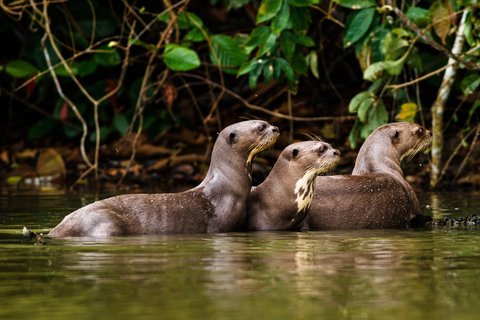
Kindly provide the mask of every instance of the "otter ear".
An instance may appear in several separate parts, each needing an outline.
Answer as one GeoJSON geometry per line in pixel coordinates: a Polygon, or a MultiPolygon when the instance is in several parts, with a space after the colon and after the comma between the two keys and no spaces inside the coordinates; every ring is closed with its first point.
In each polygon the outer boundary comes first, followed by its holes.
{"type": "Polygon", "coordinates": [[[231,132],[229,135],[229,143],[232,144],[234,143],[236,138],[236,134],[235,132],[231,132]]]}
{"type": "Polygon", "coordinates": [[[297,157],[297,156],[299,152],[300,151],[296,148],[292,150],[292,159],[296,157],[297,157]]]}
{"type": "Polygon", "coordinates": [[[400,135],[400,131],[396,130],[392,133],[392,141],[397,141],[399,139],[400,135]]]}

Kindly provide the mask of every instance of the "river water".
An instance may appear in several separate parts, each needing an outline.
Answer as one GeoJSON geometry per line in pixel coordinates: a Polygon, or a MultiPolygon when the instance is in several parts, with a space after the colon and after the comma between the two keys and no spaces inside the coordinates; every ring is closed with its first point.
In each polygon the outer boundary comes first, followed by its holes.
{"type": "MultiPolygon", "coordinates": [[[[37,231],[47,232],[69,212],[96,199],[92,196],[62,195],[11,195],[0,195],[0,319],[192,319],[478,319],[480,312],[480,227],[441,228],[422,230],[371,230],[323,232],[274,232],[154,236],[114,238],[106,240],[80,239],[57,240],[47,239],[47,245],[36,245],[22,236],[21,230],[24,224],[37,231]]],[[[475,192],[419,193],[424,211],[437,217],[480,214],[480,192],[475,192]]]]}

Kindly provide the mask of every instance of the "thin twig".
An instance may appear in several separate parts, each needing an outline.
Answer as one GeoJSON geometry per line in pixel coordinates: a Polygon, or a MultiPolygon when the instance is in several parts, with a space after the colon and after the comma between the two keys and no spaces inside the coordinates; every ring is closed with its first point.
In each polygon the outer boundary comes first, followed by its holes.
{"type": "MultiPolygon", "coordinates": [[[[291,116],[281,113],[274,111],[269,110],[263,107],[256,105],[250,103],[244,99],[238,94],[228,88],[224,88],[226,93],[240,101],[244,106],[250,109],[262,112],[278,118],[295,121],[350,121],[356,119],[356,115],[337,116],[305,117],[291,116]]],[[[201,76],[190,74],[182,73],[181,75],[185,77],[189,77],[197,79],[200,79],[211,85],[220,89],[221,85],[201,76]]]]}

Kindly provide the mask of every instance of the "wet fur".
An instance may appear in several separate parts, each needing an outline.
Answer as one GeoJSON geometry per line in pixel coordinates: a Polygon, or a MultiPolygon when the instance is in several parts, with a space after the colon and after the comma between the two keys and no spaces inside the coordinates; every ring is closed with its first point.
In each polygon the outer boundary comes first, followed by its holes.
{"type": "Polygon", "coordinates": [[[387,228],[403,228],[414,225],[420,226],[429,219],[421,214],[418,199],[410,184],[404,179],[403,172],[400,166],[400,160],[404,158],[410,159],[419,152],[426,149],[431,143],[431,135],[429,131],[413,123],[404,122],[384,125],[376,129],[367,139],[359,151],[353,172],[351,176],[342,176],[320,177],[316,178],[316,189],[308,219],[303,229],[315,230],[334,229],[387,228]]]}
{"type": "Polygon", "coordinates": [[[219,135],[213,149],[210,167],[204,180],[199,186],[181,193],[149,194],[130,194],[117,196],[95,202],[79,209],[64,218],[62,222],[50,231],[49,237],[101,237],[174,233],[209,233],[239,230],[244,226],[246,217],[246,201],[251,189],[250,163],[256,153],[272,145],[278,137],[278,129],[263,121],[253,120],[238,123],[225,128],[219,135]]]}

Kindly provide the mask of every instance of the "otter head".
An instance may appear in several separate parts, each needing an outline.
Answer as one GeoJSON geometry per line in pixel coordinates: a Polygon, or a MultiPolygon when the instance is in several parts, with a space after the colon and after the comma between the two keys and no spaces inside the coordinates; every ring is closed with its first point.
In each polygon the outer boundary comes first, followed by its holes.
{"type": "Polygon", "coordinates": [[[283,160],[288,162],[288,171],[289,179],[293,178],[295,182],[294,190],[295,199],[297,206],[297,211],[295,216],[292,220],[293,223],[298,214],[302,212],[306,212],[310,207],[314,192],[315,184],[315,178],[320,174],[330,170],[337,165],[340,159],[340,152],[332,147],[327,143],[319,141],[305,141],[292,144],[285,149],[280,156],[283,160]]]}
{"type": "Polygon", "coordinates": [[[391,123],[378,128],[377,130],[381,130],[385,131],[390,142],[397,152],[401,160],[406,158],[409,162],[418,152],[425,150],[431,145],[432,135],[430,131],[417,124],[408,122],[400,122],[396,123],[391,123]]]}
{"type": "MultiPolygon", "coordinates": [[[[269,124],[268,122],[260,120],[247,120],[249,121],[244,121],[233,124],[225,128],[220,134],[218,139],[222,139],[226,142],[225,146],[241,156],[241,157],[246,159],[247,168],[250,168],[254,156],[261,151],[273,145],[276,141],[279,135],[279,131],[277,127],[269,124]]],[[[222,156],[225,157],[229,157],[227,153],[222,156]]],[[[228,150],[222,150],[223,153],[228,152],[228,150]]]]}

